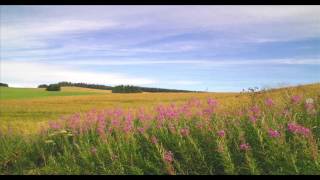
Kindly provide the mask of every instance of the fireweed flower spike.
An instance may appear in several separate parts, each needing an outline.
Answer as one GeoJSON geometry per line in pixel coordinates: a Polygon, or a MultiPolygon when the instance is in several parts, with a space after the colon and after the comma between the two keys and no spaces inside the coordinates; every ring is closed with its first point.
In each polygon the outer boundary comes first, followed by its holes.
{"type": "Polygon", "coordinates": [[[214,107],[216,107],[218,104],[217,100],[216,100],[212,98],[208,98],[207,102],[209,106],[214,107]]]}
{"type": "Polygon", "coordinates": [[[270,107],[274,105],[274,103],[272,99],[271,98],[267,98],[265,101],[265,104],[270,107]]]}
{"type": "Polygon", "coordinates": [[[270,137],[275,138],[280,137],[280,132],[276,130],[269,129],[268,133],[270,137]]]}
{"type": "Polygon", "coordinates": [[[291,102],[294,104],[298,104],[302,99],[302,97],[298,95],[295,95],[291,97],[291,102]]]}
{"type": "Polygon", "coordinates": [[[181,135],[184,136],[188,136],[190,132],[188,128],[182,128],[180,131],[181,135]]]}
{"type": "Polygon", "coordinates": [[[146,131],[145,130],[143,127],[139,127],[138,129],[137,127],[138,132],[142,134],[146,131]]]}
{"type": "Polygon", "coordinates": [[[259,116],[260,118],[261,113],[260,108],[256,105],[252,107],[249,109],[249,118],[254,124],[257,120],[259,116]]]}
{"type": "Polygon", "coordinates": [[[61,129],[61,125],[57,122],[51,121],[49,121],[49,125],[50,129],[54,130],[58,130],[61,129]]]}
{"type": "Polygon", "coordinates": [[[151,141],[153,144],[157,144],[158,142],[157,138],[154,136],[151,137],[151,141]]]}
{"type": "Polygon", "coordinates": [[[296,134],[300,134],[304,136],[308,136],[311,132],[309,128],[307,128],[295,123],[289,123],[288,126],[288,130],[293,133],[296,134]]]}
{"type": "Polygon", "coordinates": [[[172,163],[173,161],[173,153],[170,151],[166,151],[164,155],[164,161],[168,163],[172,163]]]}
{"type": "Polygon", "coordinates": [[[307,100],[306,98],[305,105],[304,106],[308,114],[315,114],[316,112],[316,110],[313,99],[312,98],[308,98],[307,100]]]}
{"type": "Polygon", "coordinates": [[[217,133],[219,137],[224,137],[225,135],[225,131],[223,130],[219,130],[221,131],[217,131],[219,132],[217,133]]]}
{"type": "Polygon", "coordinates": [[[250,145],[247,143],[242,143],[241,145],[240,143],[240,148],[241,150],[246,151],[250,149],[250,145]]]}

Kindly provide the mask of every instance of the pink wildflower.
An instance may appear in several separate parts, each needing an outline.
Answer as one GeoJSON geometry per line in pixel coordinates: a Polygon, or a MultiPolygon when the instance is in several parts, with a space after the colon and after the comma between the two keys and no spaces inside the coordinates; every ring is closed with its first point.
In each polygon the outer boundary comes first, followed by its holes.
{"type": "Polygon", "coordinates": [[[249,119],[254,123],[257,121],[257,117],[253,115],[249,115],[249,119]]]}
{"type": "Polygon", "coordinates": [[[165,151],[164,157],[164,161],[168,163],[172,163],[173,161],[173,153],[171,151],[167,151],[166,153],[165,151]]]}
{"type": "Polygon", "coordinates": [[[186,119],[190,119],[192,117],[191,106],[188,104],[184,104],[181,108],[180,106],[179,113],[182,114],[186,119]]]}
{"type": "Polygon", "coordinates": [[[204,127],[204,125],[200,122],[199,121],[196,125],[197,128],[199,129],[203,129],[204,127]]]}
{"type": "Polygon", "coordinates": [[[297,125],[293,123],[289,123],[288,125],[288,129],[289,131],[294,133],[297,132],[298,128],[298,126],[297,125]]]}
{"type": "Polygon", "coordinates": [[[247,143],[244,143],[240,144],[240,149],[244,151],[249,150],[250,149],[250,145],[247,143]]]}
{"type": "Polygon", "coordinates": [[[196,98],[193,98],[189,100],[188,103],[190,106],[199,107],[201,105],[201,101],[200,100],[196,98]]]}
{"type": "Polygon", "coordinates": [[[91,126],[96,120],[96,113],[98,112],[94,109],[86,113],[86,119],[85,119],[87,123],[87,125],[91,126]]]}
{"type": "Polygon", "coordinates": [[[300,134],[305,136],[309,135],[311,131],[310,130],[309,128],[304,127],[301,125],[293,123],[289,123],[288,126],[288,130],[293,133],[296,134],[300,134]]]}
{"type": "Polygon", "coordinates": [[[217,135],[218,133],[218,136],[223,137],[225,136],[225,131],[223,130],[219,130],[221,131],[218,131],[217,135]]]}
{"type": "Polygon", "coordinates": [[[116,117],[120,117],[123,113],[123,110],[119,108],[118,108],[113,111],[113,115],[116,117]]]}
{"type": "Polygon", "coordinates": [[[304,135],[305,136],[309,135],[310,133],[310,129],[308,128],[303,127],[300,129],[300,133],[304,135]]]}
{"type": "Polygon", "coordinates": [[[252,107],[251,106],[250,110],[253,114],[258,115],[256,116],[260,115],[260,108],[256,105],[252,107]]]}
{"type": "Polygon", "coordinates": [[[106,125],[104,120],[99,120],[97,123],[97,129],[96,129],[98,134],[102,137],[106,136],[105,135],[105,129],[106,125]]]}
{"type": "Polygon", "coordinates": [[[61,129],[61,125],[57,122],[51,121],[49,123],[49,127],[54,130],[58,130],[61,129]]]}
{"type": "Polygon", "coordinates": [[[80,120],[81,118],[79,113],[73,115],[68,119],[67,120],[67,127],[71,129],[74,132],[72,133],[77,133],[80,128],[80,124],[81,124],[80,120]]]}
{"type": "Polygon", "coordinates": [[[265,104],[270,107],[274,105],[274,103],[272,99],[271,98],[267,98],[265,101],[265,104]]]}
{"type": "Polygon", "coordinates": [[[126,125],[125,123],[125,127],[123,129],[125,133],[127,133],[131,132],[132,128],[132,125],[127,123],[126,125]]]}
{"type": "Polygon", "coordinates": [[[256,122],[258,118],[261,114],[260,108],[256,105],[252,107],[249,109],[249,119],[254,123],[256,122]]]}
{"type": "Polygon", "coordinates": [[[160,105],[156,107],[157,116],[157,120],[161,122],[165,120],[166,116],[165,118],[165,110],[164,106],[160,105]]]}
{"type": "Polygon", "coordinates": [[[127,113],[125,117],[126,121],[125,119],[125,124],[123,129],[126,133],[131,132],[131,131],[133,127],[133,115],[132,117],[131,113],[127,113]]]}
{"type": "Polygon", "coordinates": [[[218,103],[217,100],[216,100],[212,98],[208,98],[207,102],[209,106],[216,107],[218,103]]]}
{"type": "Polygon", "coordinates": [[[120,120],[116,118],[116,119],[111,120],[111,123],[113,127],[119,127],[120,125],[120,120]]]}
{"type": "Polygon", "coordinates": [[[128,112],[125,116],[126,121],[129,122],[133,121],[133,114],[132,116],[131,112],[128,112]]]}
{"type": "Polygon", "coordinates": [[[146,113],[146,111],[142,108],[140,108],[138,112],[138,116],[137,114],[138,119],[142,122],[144,121],[148,121],[152,119],[152,116],[151,115],[146,113]]]}
{"type": "Polygon", "coordinates": [[[188,128],[182,128],[180,131],[181,135],[184,136],[188,136],[190,132],[188,128]]]}
{"type": "Polygon", "coordinates": [[[276,130],[269,129],[268,134],[269,132],[269,136],[273,138],[280,137],[280,132],[276,130]]]}
{"type": "Polygon", "coordinates": [[[140,127],[136,129],[142,134],[146,131],[145,130],[143,127],[140,127]]]}
{"type": "Polygon", "coordinates": [[[114,132],[113,131],[112,127],[109,127],[108,132],[110,133],[114,132]]]}
{"type": "Polygon", "coordinates": [[[308,113],[308,114],[312,114],[316,113],[315,106],[313,100],[314,99],[308,98],[306,101],[305,105],[304,106],[306,110],[308,113]]]}
{"type": "Polygon", "coordinates": [[[151,137],[151,141],[153,144],[157,144],[158,142],[157,138],[154,136],[151,137]]]}
{"type": "Polygon", "coordinates": [[[97,121],[105,121],[105,119],[106,117],[104,112],[100,112],[97,116],[97,121]]]}
{"type": "Polygon", "coordinates": [[[298,95],[295,95],[291,97],[291,102],[294,104],[298,104],[302,99],[302,97],[298,95]]]}
{"type": "Polygon", "coordinates": [[[306,110],[309,111],[313,110],[314,108],[314,104],[312,103],[306,103],[305,106],[306,110]]]}
{"type": "Polygon", "coordinates": [[[240,110],[238,113],[238,116],[243,116],[244,114],[244,112],[240,110]]]}
{"type": "Polygon", "coordinates": [[[207,116],[208,117],[210,117],[214,112],[215,111],[211,108],[206,108],[204,109],[203,110],[203,114],[207,116]]]}

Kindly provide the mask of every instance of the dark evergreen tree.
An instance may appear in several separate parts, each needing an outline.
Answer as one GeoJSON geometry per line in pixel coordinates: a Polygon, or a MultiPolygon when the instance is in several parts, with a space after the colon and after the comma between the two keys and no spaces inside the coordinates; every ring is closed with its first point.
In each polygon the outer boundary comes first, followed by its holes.
{"type": "Polygon", "coordinates": [[[9,87],[8,84],[2,83],[0,83],[0,86],[3,87],[9,87]]]}
{"type": "Polygon", "coordinates": [[[61,89],[60,85],[58,84],[51,84],[45,89],[48,91],[60,91],[61,89]]]}
{"type": "Polygon", "coordinates": [[[47,88],[49,86],[45,84],[42,84],[37,87],[39,88],[47,88]]]}
{"type": "Polygon", "coordinates": [[[116,86],[112,88],[112,93],[140,93],[143,91],[139,88],[141,87],[126,85],[127,86],[121,85],[120,86],[116,86]]]}
{"type": "Polygon", "coordinates": [[[57,83],[62,87],[69,86],[79,87],[88,88],[97,89],[108,90],[112,90],[112,87],[111,86],[99,85],[95,84],[79,83],[66,82],[64,81],[65,82],[61,82],[57,83]]]}

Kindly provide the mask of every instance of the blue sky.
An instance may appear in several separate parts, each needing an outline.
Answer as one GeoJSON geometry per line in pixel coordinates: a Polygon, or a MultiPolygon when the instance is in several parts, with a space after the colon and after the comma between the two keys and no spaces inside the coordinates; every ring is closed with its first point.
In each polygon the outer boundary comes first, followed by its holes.
{"type": "Polygon", "coordinates": [[[0,30],[1,44],[0,81],[19,87],[34,87],[43,83],[53,83],[61,81],[83,82],[110,85],[129,84],[142,86],[193,90],[226,91],[240,91],[244,88],[255,87],[272,87],[320,82],[320,6],[1,6],[1,25],[0,30]]]}

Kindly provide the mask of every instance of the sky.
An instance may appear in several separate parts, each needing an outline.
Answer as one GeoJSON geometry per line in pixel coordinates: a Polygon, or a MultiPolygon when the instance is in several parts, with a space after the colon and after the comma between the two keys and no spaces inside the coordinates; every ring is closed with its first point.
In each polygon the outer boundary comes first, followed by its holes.
{"type": "Polygon", "coordinates": [[[221,6],[193,6],[189,5],[171,6],[109,6],[0,6],[0,82],[16,87],[36,87],[40,84],[56,83],[62,81],[80,82],[110,85],[126,84],[151,87],[219,92],[227,92],[238,91],[252,87],[267,88],[320,82],[320,6],[221,6]]]}

